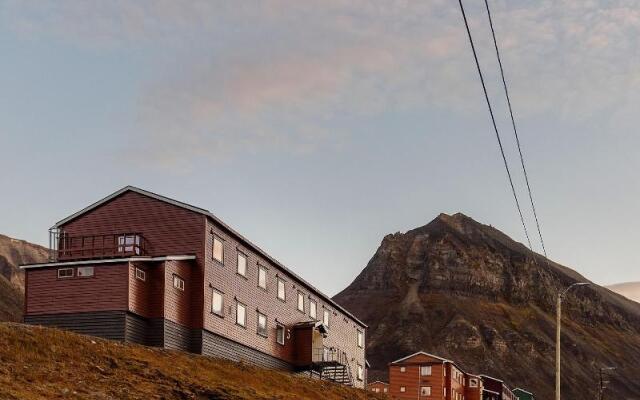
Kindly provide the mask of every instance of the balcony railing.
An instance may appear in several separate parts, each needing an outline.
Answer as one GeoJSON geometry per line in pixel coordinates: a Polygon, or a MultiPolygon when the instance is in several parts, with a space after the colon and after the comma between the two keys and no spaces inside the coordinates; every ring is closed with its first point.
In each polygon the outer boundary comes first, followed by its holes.
{"type": "Polygon", "coordinates": [[[312,362],[316,364],[332,364],[347,365],[349,361],[346,353],[337,348],[329,347],[324,347],[322,348],[314,348],[312,355],[312,362]]]}
{"type": "Polygon", "coordinates": [[[52,232],[53,237],[50,242],[51,257],[52,261],[62,261],[86,259],[140,256],[148,255],[147,243],[141,233],[119,233],[95,235],[84,235],[72,236],[63,232],[52,232]]]}

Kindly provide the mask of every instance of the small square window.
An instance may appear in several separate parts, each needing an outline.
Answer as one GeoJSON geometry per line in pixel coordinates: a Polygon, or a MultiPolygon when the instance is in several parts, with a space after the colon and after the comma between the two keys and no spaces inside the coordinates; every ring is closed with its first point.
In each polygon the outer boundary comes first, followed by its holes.
{"type": "Polygon", "coordinates": [[[258,270],[258,287],[259,287],[266,290],[267,288],[267,271],[265,267],[259,265],[258,270]]]}
{"type": "Polygon", "coordinates": [[[239,252],[237,256],[237,273],[242,276],[246,277],[247,267],[247,258],[244,254],[239,252]]]}
{"type": "Polygon", "coordinates": [[[223,241],[218,237],[214,235],[213,238],[213,250],[212,248],[213,255],[213,259],[219,261],[220,263],[224,263],[224,250],[223,241]]]}
{"type": "Polygon", "coordinates": [[[215,289],[213,289],[212,294],[212,312],[220,316],[223,316],[223,309],[224,305],[223,296],[222,292],[219,291],[215,289]]]}
{"type": "Polygon", "coordinates": [[[430,366],[421,366],[420,368],[420,372],[421,376],[430,376],[432,373],[432,367],[430,366]]]}
{"type": "Polygon", "coordinates": [[[406,387],[405,386],[401,386],[400,388],[400,392],[403,393],[407,392],[406,391],[406,387]]]}
{"type": "Polygon", "coordinates": [[[364,335],[362,331],[358,330],[357,333],[357,345],[358,347],[363,348],[364,346],[364,335]]]}
{"type": "Polygon", "coordinates": [[[400,372],[402,372],[402,373],[406,372],[406,368],[405,366],[401,366],[400,368],[400,372]]]}
{"type": "Polygon", "coordinates": [[[185,282],[182,278],[177,275],[173,275],[173,286],[177,289],[183,291],[185,290],[185,282]]]}
{"type": "Polygon", "coordinates": [[[74,269],[72,268],[63,268],[57,270],[57,277],[60,278],[72,278],[74,275],[74,269]]]}
{"type": "Polygon", "coordinates": [[[312,300],[309,300],[309,315],[313,320],[317,320],[317,305],[316,301],[312,300]]]}
{"type": "Polygon", "coordinates": [[[236,306],[236,324],[237,324],[243,327],[246,327],[246,306],[243,304],[237,301],[236,306]]]}
{"type": "Polygon", "coordinates": [[[78,267],[77,270],[77,276],[80,277],[90,277],[94,276],[94,267],[78,267]]]}
{"type": "Polygon", "coordinates": [[[303,293],[299,291],[297,294],[297,309],[302,312],[305,312],[305,297],[303,293]]]}
{"type": "Polygon", "coordinates": [[[137,268],[135,268],[135,275],[136,279],[143,281],[146,281],[146,273],[144,270],[137,268]]]}
{"type": "Polygon", "coordinates": [[[278,324],[276,328],[276,340],[278,344],[284,345],[285,343],[285,327],[283,326],[284,325],[278,324]]]}
{"type": "Polygon", "coordinates": [[[429,386],[422,386],[420,389],[420,395],[423,396],[430,396],[431,394],[431,387],[429,386]]]}
{"type": "Polygon", "coordinates": [[[277,278],[277,295],[278,299],[285,301],[286,301],[285,281],[280,278],[277,278]]]}
{"type": "Polygon", "coordinates": [[[323,312],[323,324],[327,326],[329,326],[330,320],[330,311],[326,309],[323,312]]]}
{"type": "Polygon", "coordinates": [[[262,336],[267,337],[268,333],[267,326],[267,316],[259,312],[257,314],[257,334],[261,335],[262,336]]]}

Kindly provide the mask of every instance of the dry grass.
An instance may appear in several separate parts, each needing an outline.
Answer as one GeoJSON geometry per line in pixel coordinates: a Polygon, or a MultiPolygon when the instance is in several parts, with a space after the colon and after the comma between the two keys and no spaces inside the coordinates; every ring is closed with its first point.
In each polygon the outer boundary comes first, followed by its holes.
{"type": "Polygon", "coordinates": [[[0,399],[142,399],[351,399],[383,399],[364,391],[334,384],[222,360],[176,352],[108,341],[53,329],[10,323],[0,323],[0,399]]]}

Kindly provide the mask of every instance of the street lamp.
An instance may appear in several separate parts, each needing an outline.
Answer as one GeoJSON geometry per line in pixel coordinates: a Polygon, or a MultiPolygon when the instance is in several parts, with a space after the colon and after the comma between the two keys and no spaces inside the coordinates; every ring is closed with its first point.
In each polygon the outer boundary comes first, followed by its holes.
{"type": "Polygon", "coordinates": [[[568,287],[563,291],[558,292],[557,301],[557,318],[556,341],[556,400],[561,400],[561,394],[560,396],[561,388],[561,321],[561,312],[562,300],[568,291],[575,287],[590,285],[590,283],[586,282],[576,282],[568,287]]]}

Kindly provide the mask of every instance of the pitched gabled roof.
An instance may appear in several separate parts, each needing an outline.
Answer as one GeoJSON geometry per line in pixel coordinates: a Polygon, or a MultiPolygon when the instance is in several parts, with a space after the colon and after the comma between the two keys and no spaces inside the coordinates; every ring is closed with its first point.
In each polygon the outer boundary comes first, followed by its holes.
{"type": "Polygon", "coordinates": [[[423,355],[437,359],[444,363],[444,362],[448,362],[453,363],[452,361],[423,351],[420,351],[415,353],[397,360],[390,363],[393,364],[400,363],[418,355],[423,355]]]}
{"type": "Polygon", "coordinates": [[[312,285],[285,266],[225,223],[209,211],[205,209],[182,202],[148,191],[129,185],[69,216],[56,223],[52,228],[58,228],[65,224],[90,211],[129,191],[133,192],[170,204],[204,215],[210,218],[259,254],[292,276],[324,300],[366,329],[367,325],[312,285]]]}
{"type": "Polygon", "coordinates": [[[516,391],[516,390],[533,396],[533,393],[521,388],[516,388],[512,391],[516,391]]]}

